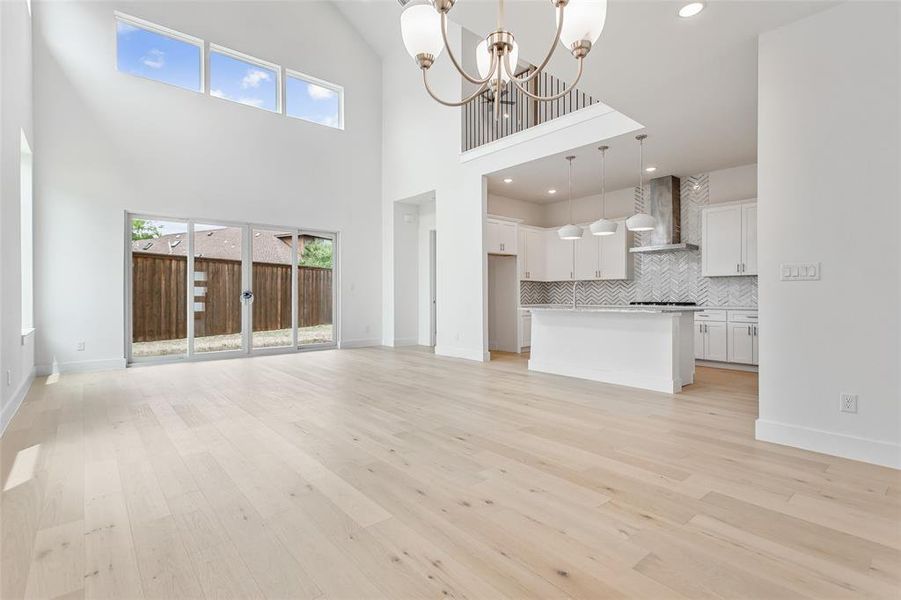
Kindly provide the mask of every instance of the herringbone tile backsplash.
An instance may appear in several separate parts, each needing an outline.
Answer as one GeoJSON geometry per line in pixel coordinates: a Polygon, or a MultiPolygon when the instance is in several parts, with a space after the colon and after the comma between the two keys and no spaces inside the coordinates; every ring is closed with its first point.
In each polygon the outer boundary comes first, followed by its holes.
{"type": "MultiPolygon", "coordinates": [[[[681,251],[669,253],[636,254],[633,281],[586,281],[578,283],[577,300],[580,304],[616,305],[627,304],[632,301],[691,301],[703,306],[742,307],[757,307],[757,277],[701,277],[701,251],[681,251]]],[[[701,245],[701,210],[709,201],[708,175],[686,177],[681,180],[682,222],[682,241],[701,245]]],[[[572,302],[572,282],[544,282],[522,281],[520,293],[522,304],[566,304],[572,302]]],[[[636,211],[643,210],[641,194],[635,188],[636,211]]],[[[643,245],[647,243],[639,232],[636,236],[636,245],[643,245]]]]}

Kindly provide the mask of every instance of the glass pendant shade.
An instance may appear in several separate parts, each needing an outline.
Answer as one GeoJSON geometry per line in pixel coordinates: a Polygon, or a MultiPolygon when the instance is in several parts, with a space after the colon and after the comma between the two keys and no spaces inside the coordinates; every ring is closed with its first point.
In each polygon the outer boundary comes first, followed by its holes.
{"type": "Polygon", "coordinates": [[[651,231],[656,227],[656,219],[651,215],[644,213],[638,213],[626,219],[626,225],[627,229],[634,232],[651,231]]]}
{"type": "Polygon", "coordinates": [[[590,225],[590,229],[591,233],[596,236],[603,236],[612,235],[616,233],[618,226],[616,222],[601,218],[590,225]]]}
{"type": "MultiPolygon", "coordinates": [[[[477,68],[479,73],[479,77],[485,79],[489,74],[489,69],[491,66],[491,55],[488,49],[487,40],[484,40],[478,44],[476,51],[477,68]]],[[[510,66],[516,73],[516,66],[518,62],[518,54],[519,50],[518,45],[514,40],[510,54],[510,66]]],[[[505,69],[501,65],[499,61],[495,69],[500,68],[502,76],[502,80],[505,84],[510,78],[505,69]]]]}
{"type": "Polygon", "coordinates": [[[563,240],[577,240],[583,238],[583,229],[577,225],[570,224],[562,226],[558,231],[559,238],[563,240]]]}
{"type": "Polygon", "coordinates": [[[561,44],[569,50],[574,43],[583,40],[595,45],[601,34],[605,24],[607,9],[607,0],[571,0],[564,9],[563,25],[560,38],[561,44]]]}
{"type": "Polygon", "coordinates": [[[431,54],[436,60],[443,49],[443,38],[441,30],[440,14],[430,5],[426,4],[409,5],[401,14],[401,28],[402,38],[407,51],[414,59],[420,54],[431,54]]]}

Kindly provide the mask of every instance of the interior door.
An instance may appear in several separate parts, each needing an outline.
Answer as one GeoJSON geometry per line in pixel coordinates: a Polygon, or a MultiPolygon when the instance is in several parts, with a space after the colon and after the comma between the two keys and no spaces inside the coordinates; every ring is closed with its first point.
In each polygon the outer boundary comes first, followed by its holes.
{"type": "Polygon", "coordinates": [[[332,346],[336,345],[336,267],[337,263],[336,258],[338,249],[336,235],[329,233],[300,230],[297,243],[297,343],[300,348],[313,347],[332,346]]]}
{"type": "Polygon", "coordinates": [[[296,346],[294,325],[296,298],[296,251],[297,235],[294,229],[275,230],[266,228],[253,228],[250,235],[251,268],[250,288],[253,293],[251,327],[251,350],[269,348],[289,348],[296,346]]]}
{"type": "Polygon", "coordinates": [[[244,292],[250,288],[244,264],[246,233],[247,227],[207,222],[190,224],[191,241],[189,263],[192,267],[193,281],[192,335],[191,341],[193,354],[242,352],[246,347],[244,334],[246,327],[245,304],[251,302],[251,297],[244,297],[244,292]]]}
{"type": "Polygon", "coordinates": [[[740,275],[740,267],[742,260],[742,208],[739,204],[705,209],[702,221],[702,270],[704,276],[729,276],[740,275]]]}

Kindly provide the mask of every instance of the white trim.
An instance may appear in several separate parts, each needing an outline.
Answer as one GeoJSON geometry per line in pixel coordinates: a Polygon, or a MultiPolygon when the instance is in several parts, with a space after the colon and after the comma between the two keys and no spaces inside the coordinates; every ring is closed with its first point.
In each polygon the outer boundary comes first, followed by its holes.
{"type": "Polygon", "coordinates": [[[383,345],[379,338],[360,338],[356,339],[344,340],[339,341],[337,347],[341,349],[363,348],[370,347],[378,347],[383,345]]]}
{"type": "Polygon", "coordinates": [[[285,98],[283,114],[288,117],[323,126],[329,127],[333,129],[345,130],[345,91],[343,86],[305,74],[296,70],[284,66],[284,80],[285,98]],[[288,77],[305,81],[324,88],[329,89],[337,93],[339,98],[339,124],[333,127],[319,122],[288,114],[287,109],[287,81],[288,77]]]}
{"type": "Polygon", "coordinates": [[[28,338],[34,336],[36,330],[33,326],[29,328],[25,328],[21,330],[21,345],[24,345],[28,338]]]}
{"type": "Polygon", "coordinates": [[[208,46],[207,59],[209,63],[209,78],[208,93],[210,97],[228,101],[237,104],[241,104],[266,111],[280,114],[284,114],[283,83],[282,66],[211,42],[208,46]],[[276,105],[273,111],[261,106],[257,106],[240,102],[223,96],[213,96],[212,91],[212,58],[213,52],[230,58],[266,69],[274,72],[276,76],[276,105]]]}
{"type": "Polygon", "coordinates": [[[18,411],[21,405],[28,393],[34,380],[36,373],[35,369],[32,369],[28,376],[21,383],[19,387],[14,394],[10,397],[0,413],[0,438],[4,434],[7,427],[18,411]]]}
{"type": "Polygon", "coordinates": [[[830,455],[901,469],[901,445],[895,443],[858,437],[850,435],[765,420],[757,418],[755,426],[755,436],[757,440],[795,447],[830,455]]]}
{"type": "Polygon", "coordinates": [[[528,365],[529,371],[534,371],[595,381],[602,383],[638,388],[670,394],[678,393],[684,385],[680,377],[671,378],[654,377],[644,373],[637,373],[621,370],[598,369],[584,368],[564,362],[554,363],[547,361],[538,361],[530,358],[528,365]]]}
{"type": "Polygon", "coordinates": [[[759,369],[757,365],[753,365],[741,363],[735,363],[715,361],[696,359],[694,363],[698,366],[728,370],[733,370],[758,373],[759,369]]]}
{"type": "Polygon", "coordinates": [[[434,349],[434,354],[440,356],[463,359],[481,362],[486,362],[490,361],[490,352],[474,349],[463,348],[448,346],[440,346],[436,345],[434,349]]]}
{"type": "Polygon", "coordinates": [[[418,337],[410,337],[408,338],[394,338],[392,345],[393,347],[412,346],[419,345],[418,337]]]}
{"type": "Polygon", "coordinates": [[[61,363],[54,363],[50,365],[36,365],[36,373],[39,376],[47,376],[58,373],[73,373],[123,369],[127,367],[126,358],[116,358],[114,359],[98,359],[82,361],[73,361],[61,363]]]}

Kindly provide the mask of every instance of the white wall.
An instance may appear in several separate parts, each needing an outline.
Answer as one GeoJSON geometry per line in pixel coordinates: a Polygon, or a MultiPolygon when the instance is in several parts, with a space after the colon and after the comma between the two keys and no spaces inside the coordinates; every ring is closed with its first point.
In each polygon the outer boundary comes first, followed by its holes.
{"type": "Polygon", "coordinates": [[[71,369],[122,365],[124,353],[124,211],[130,210],[156,214],[307,227],[340,231],[340,335],[342,345],[368,345],[380,340],[381,237],[375,224],[380,222],[381,63],[332,4],[323,2],[35,2],[35,98],[37,149],[41,149],[36,186],[36,223],[38,362],[46,368],[54,362],[71,369]],[[340,131],[122,74],[115,70],[114,8],[344,86],[346,93],[346,131],[340,131]],[[78,340],[87,342],[84,352],[74,351],[78,340]]]}
{"type": "Polygon", "coordinates": [[[899,92],[899,33],[901,5],[876,3],[845,3],[761,36],[759,45],[758,238],[760,322],[760,407],[757,438],[901,468],[901,387],[899,383],[901,314],[901,212],[899,92]],[[794,261],[821,262],[820,282],[780,282],[779,264],[794,261]],[[859,414],[839,413],[841,392],[859,393],[859,414]]]}
{"type": "MultiPolygon", "coordinates": [[[[565,200],[542,204],[489,194],[488,199],[488,212],[492,214],[523,219],[525,224],[543,227],[555,227],[565,225],[569,220],[569,202],[565,200]]],[[[708,173],[709,199],[710,203],[726,202],[757,197],[757,164],[750,164],[708,173]]],[[[608,218],[618,218],[630,216],[634,211],[635,204],[633,187],[607,191],[607,205],[606,214],[608,218]]],[[[602,211],[601,195],[597,194],[573,199],[573,218],[576,223],[592,222],[600,218],[602,211]]]]}
{"type": "Polygon", "coordinates": [[[40,169],[39,145],[35,143],[32,122],[32,83],[31,18],[24,0],[0,1],[0,250],[0,349],[0,433],[4,430],[24,397],[33,376],[34,368],[34,335],[22,339],[20,216],[21,189],[20,172],[20,132],[24,132],[35,154],[35,159],[40,169]]]}
{"type": "Polygon", "coordinates": [[[418,261],[418,344],[428,346],[432,344],[431,301],[431,268],[431,232],[436,229],[436,209],[434,199],[430,199],[419,205],[418,261]]]}

